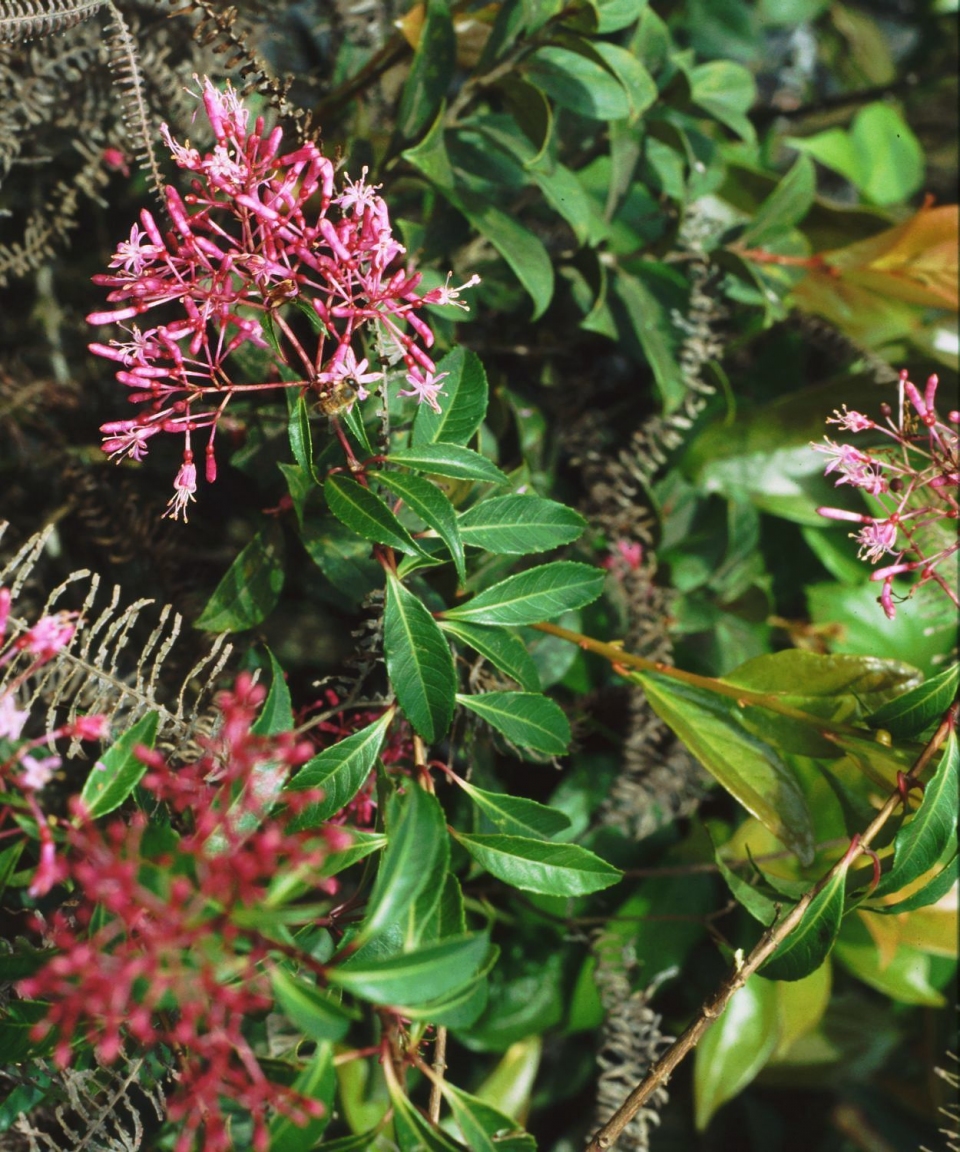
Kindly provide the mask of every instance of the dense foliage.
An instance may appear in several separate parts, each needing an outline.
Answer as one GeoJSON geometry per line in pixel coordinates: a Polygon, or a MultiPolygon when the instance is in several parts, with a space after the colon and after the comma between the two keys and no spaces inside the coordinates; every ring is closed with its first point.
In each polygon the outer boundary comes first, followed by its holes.
{"type": "Polygon", "coordinates": [[[285,4],[241,8],[55,0],[0,5],[5,116],[0,389],[4,538],[0,577],[0,1148],[360,1150],[783,1149],[952,1148],[949,1055],[957,950],[957,384],[956,13],[952,5],[544,0],[358,7],[285,4]]]}

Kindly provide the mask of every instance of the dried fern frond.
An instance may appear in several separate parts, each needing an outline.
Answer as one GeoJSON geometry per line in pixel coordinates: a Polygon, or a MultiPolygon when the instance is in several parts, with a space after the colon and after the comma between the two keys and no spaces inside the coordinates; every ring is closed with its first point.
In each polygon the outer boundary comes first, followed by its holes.
{"type": "Polygon", "coordinates": [[[144,86],[137,46],[123,17],[116,5],[108,1],[107,8],[111,19],[108,27],[109,63],[123,106],[122,119],[137,162],[147,175],[149,185],[163,205],[165,184],[160,171],[153,145],[154,127],[145,101],[144,86]]]}
{"type": "Polygon", "coordinates": [[[1,0],[0,5],[0,43],[11,43],[44,37],[71,28],[94,15],[108,0],[1,0]]]}
{"type": "MultiPolygon", "coordinates": [[[[115,586],[107,602],[102,604],[100,576],[84,569],[72,573],[49,593],[36,615],[48,615],[64,609],[79,611],[78,627],[71,643],[40,669],[19,694],[20,707],[45,708],[44,725],[48,731],[82,713],[105,714],[117,728],[128,728],[151,710],[159,714],[158,737],[184,747],[206,732],[208,722],[200,713],[233,649],[222,634],[182,679],[178,689],[161,693],[160,674],[182,630],[183,618],[169,606],[164,607],[144,640],[133,643],[132,632],[153,600],[141,599],[122,607],[120,588],[115,586]]],[[[40,557],[52,529],[33,536],[0,571],[0,584],[10,588],[14,603],[40,557]]],[[[23,671],[23,655],[7,664],[0,679],[0,689],[23,671]]],[[[27,630],[31,623],[19,617],[14,606],[8,625],[14,635],[27,630]]],[[[70,749],[67,755],[77,755],[79,746],[70,749]]]]}

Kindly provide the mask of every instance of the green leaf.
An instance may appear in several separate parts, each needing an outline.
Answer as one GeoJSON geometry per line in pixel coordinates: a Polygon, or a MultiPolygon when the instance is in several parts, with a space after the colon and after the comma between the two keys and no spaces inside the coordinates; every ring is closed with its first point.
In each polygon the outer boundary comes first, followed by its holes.
{"type": "Polygon", "coordinates": [[[397,496],[403,499],[407,507],[437,533],[447,547],[454,561],[460,583],[465,583],[466,577],[464,549],[456,512],[446,495],[435,485],[422,477],[398,472],[382,472],[377,474],[378,481],[385,485],[397,496]]]}
{"type": "Polygon", "coordinates": [[[807,976],[825,962],[837,939],[843,917],[847,868],[841,868],[836,871],[807,907],[797,927],[792,930],[771,958],[760,969],[768,979],[786,981],[799,980],[807,976]]]}
{"type": "Polygon", "coordinates": [[[331,515],[318,518],[309,517],[300,529],[301,542],[310,556],[333,586],[355,604],[359,604],[367,594],[381,586],[384,580],[382,567],[370,556],[370,544],[331,515]]]}
{"type": "Polygon", "coordinates": [[[565,813],[531,800],[483,790],[458,777],[455,781],[490,821],[504,834],[537,839],[549,839],[570,827],[570,820],[565,813]]]}
{"type": "Polygon", "coordinates": [[[402,153],[403,158],[424,174],[429,180],[446,193],[452,192],[455,182],[453,170],[445,147],[444,132],[446,117],[445,104],[441,104],[440,111],[426,136],[413,148],[407,149],[402,153]]]}
{"type": "Polygon", "coordinates": [[[442,412],[436,413],[430,405],[422,404],[418,407],[412,434],[412,446],[416,449],[435,444],[464,445],[476,433],[486,413],[488,400],[488,387],[486,375],[482,364],[474,352],[457,346],[438,363],[438,372],[447,373],[439,400],[442,412]]]}
{"type": "Polygon", "coordinates": [[[457,621],[510,626],[536,623],[551,619],[569,609],[582,607],[596,599],[602,592],[605,576],[602,571],[584,564],[570,561],[558,561],[540,566],[507,578],[480,593],[464,605],[447,610],[445,617],[457,621]]]}
{"type": "Polygon", "coordinates": [[[403,944],[403,951],[410,951],[420,946],[450,937],[463,935],[467,930],[461,889],[455,876],[450,873],[450,839],[444,823],[439,841],[439,850],[432,857],[429,868],[420,865],[424,880],[417,898],[409,907],[405,917],[403,944]]]}
{"type": "Polygon", "coordinates": [[[947,864],[920,888],[909,896],[894,904],[874,905],[868,904],[865,908],[871,912],[883,914],[896,914],[912,911],[936,903],[950,891],[960,878],[960,856],[955,852],[947,864]]]}
{"type": "Polygon", "coordinates": [[[458,198],[448,197],[463,214],[474,228],[491,243],[514,273],[533,301],[534,309],[531,320],[539,319],[550,304],[554,290],[554,272],[550,256],[540,239],[512,217],[478,196],[465,193],[458,198]]]}
{"type": "Polygon", "coordinates": [[[734,898],[757,920],[768,927],[774,923],[779,913],[778,902],[756,888],[729,867],[718,850],[715,854],[715,861],[734,898]]]}
{"type": "Polygon", "coordinates": [[[445,817],[435,797],[412,782],[403,796],[395,795],[390,798],[386,825],[387,842],[357,941],[364,942],[374,938],[385,928],[401,921],[431,879],[431,871],[447,841],[445,817]]]}
{"type": "Polygon", "coordinates": [[[624,29],[637,21],[647,6],[647,0],[594,0],[594,6],[598,13],[597,32],[603,35],[624,29]]]}
{"type": "MultiPolygon", "coordinates": [[[[293,1091],[307,1098],[320,1101],[324,1106],[323,1116],[308,1118],[304,1124],[297,1124],[287,1116],[276,1115],[269,1125],[269,1152],[311,1152],[321,1138],[333,1114],[333,1105],[337,1084],[333,1061],[333,1046],[329,1043],[320,1043],[307,1064],[299,1073],[292,1086],[293,1091]]],[[[328,1151],[334,1145],[326,1143],[322,1146],[328,1151]]]]}
{"type": "Polygon", "coordinates": [[[396,121],[398,130],[406,140],[415,137],[435,114],[449,87],[456,63],[456,43],[450,7],[446,0],[427,0],[424,21],[412,64],[402,93],[396,121]]]}
{"type": "Polygon", "coordinates": [[[602,890],[615,884],[622,878],[622,873],[588,850],[576,845],[550,843],[537,839],[501,834],[467,834],[453,831],[454,837],[483,868],[502,881],[521,890],[556,896],[579,896],[602,890]]]}
{"type": "Polygon", "coordinates": [[[379,1135],[381,1129],[377,1128],[357,1135],[342,1137],[332,1141],[325,1141],[322,1145],[322,1152],[364,1152],[371,1147],[379,1135]]]}
{"type": "Polygon", "coordinates": [[[2,897],[15,872],[20,857],[25,846],[25,840],[19,840],[14,842],[0,852],[0,897],[2,897]]]}
{"type": "Polygon", "coordinates": [[[491,626],[474,625],[459,621],[441,620],[440,624],[444,631],[453,635],[490,661],[497,669],[513,679],[526,691],[535,692],[541,688],[537,667],[520,638],[508,630],[491,626]]]}
{"type": "Polygon", "coordinates": [[[441,1130],[430,1125],[421,1115],[407,1097],[392,1073],[388,1072],[386,1078],[391,1101],[393,1106],[393,1123],[396,1140],[396,1146],[400,1152],[461,1152],[458,1145],[449,1140],[441,1130]]]}
{"type": "Polygon", "coordinates": [[[320,878],[328,878],[335,875],[386,846],[386,836],[380,833],[368,832],[350,829],[351,843],[345,848],[328,855],[320,872],[320,878]]]}
{"type": "Polygon", "coordinates": [[[277,1002],[289,1021],[311,1039],[337,1041],[345,1036],[351,1022],[351,1015],[326,993],[316,987],[314,983],[306,978],[294,975],[285,968],[274,966],[270,971],[271,986],[277,1002]]]}
{"type": "Polygon", "coordinates": [[[654,711],[666,722],[715,779],[766,827],[807,864],[812,862],[814,842],[812,819],[802,790],[795,776],[776,750],[744,729],[739,719],[735,702],[695,686],[653,675],[636,674],[654,711]]]}
{"type": "Polygon", "coordinates": [[[400,705],[415,730],[430,744],[446,733],[453,713],[456,684],[456,674],[449,645],[435,620],[425,606],[392,575],[388,574],[384,627],[384,652],[388,675],[400,705]]]}
{"type": "Polygon", "coordinates": [[[323,799],[300,814],[293,825],[297,828],[309,828],[319,825],[339,811],[354,797],[367,780],[374,767],[387,731],[395,713],[391,707],[374,723],[327,748],[305,763],[287,787],[293,791],[317,788],[323,789],[323,799]]]}
{"type": "Polygon", "coordinates": [[[894,840],[893,866],[871,895],[879,896],[898,891],[922,875],[935,865],[956,835],[958,815],[958,777],[960,766],[957,735],[954,729],[947,739],[941,759],[933,778],[926,783],[921,804],[911,818],[899,829],[894,840]]]}
{"type": "Polygon", "coordinates": [[[399,521],[379,497],[353,479],[340,474],[328,476],[324,486],[324,493],[331,512],[346,526],[364,538],[396,549],[403,552],[419,555],[422,551],[399,521]]]}
{"type": "Polygon", "coordinates": [[[813,204],[816,192],[816,178],[813,164],[807,156],[801,155],[780,181],[774,190],[761,205],[740,238],[741,243],[750,247],[762,246],[777,235],[799,223],[807,213],[813,204]]]}
{"type": "Polygon", "coordinates": [[[514,1119],[476,1097],[469,1094],[444,1080],[440,1084],[443,1095],[449,1104],[466,1145],[473,1152],[497,1152],[503,1148],[502,1141],[493,1139],[515,1133],[520,1137],[514,1146],[518,1152],[522,1149],[536,1152],[536,1144],[532,1136],[522,1133],[522,1128],[514,1119]]]}
{"type": "Polygon", "coordinates": [[[443,442],[435,444],[425,443],[416,447],[395,450],[386,457],[387,462],[401,465],[414,470],[455,479],[464,479],[504,485],[509,483],[507,476],[495,465],[479,453],[460,445],[443,442]]]}
{"type": "Polygon", "coordinates": [[[645,67],[633,53],[608,41],[594,40],[590,45],[620,82],[626,92],[629,103],[629,116],[631,121],[638,119],[656,101],[658,93],[656,84],[645,67]]]}
{"type": "Polygon", "coordinates": [[[286,392],[289,412],[288,435],[295,460],[307,479],[316,484],[317,480],[314,468],[312,442],[308,408],[303,393],[296,394],[288,388],[286,392]]]}
{"type": "Polygon", "coordinates": [[[329,982],[376,1004],[420,1005],[466,985],[486,958],[489,942],[485,933],[475,933],[431,944],[412,952],[376,959],[349,960],[328,969],[329,982]]]}
{"type": "Polygon", "coordinates": [[[845,919],[835,952],[837,959],[858,978],[897,1003],[944,1007],[947,1002],[945,996],[932,982],[932,963],[936,958],[906,943],[901,943],[892,957],[884,957],[863,921],[867,914],[856,911],[845,919]]]}
{"type": "Polygon", "coordinates": [[[562,710],[554,701],[539,693],[515,692],[490,692],[477,695],[457,694],[457,702],[483,719],[513,743],[549,755],[561,755],[568,749],[570,738],[569,724],[562,710]]]}
{"type": "Polygon", "coordinates": [[[631,325],[654,375],[666,412],[673,412],[688,394],[679,363],[672,347],[676,329],[667,309],[640,277],[619,270],[614,282],[614,290],[627,312],[631,325]]]}
{"type": "Polygon", "coordinates": [[[460,516],[459,521],[461,535],[464,543],[492,553],[522,555],[553,549],[578,539],[586,527],[586,522],[580,514],[561,503],[533,495],[512,494],[481,501],[460,516]]]}
{"type": "Polygon", "coordinates": [[[622,83],[606,68],[588,56],[567,48],[548,46],[539,49],[526,59],[522,68],[526,79],[544,91],[558,104],[582,116],[605,121],[626,119],[631,113],[631,100],[622,83]]]}
{"type": "Polygon", "coordinates": [[[195,625],[198,629],[215,632],[233,632],[245,630],[259,624],[276,606],[284,581],[283,548],[282,531],[276,523],[271,523],[256,534],[253,539],[238,555],[220,582],[195,625]]]}
{"type": "Polygon", "coordinates": [[[40,1054],[52,1044],[52,1037],[39,1041],[31,1040],[31,1033],[34,1026],[47,1016],[48,1005],[40,1001],[24,1000],[8,1001],[0,1012],[0,1048],[5,1064],[17,1064],[40,1054]]]}
{"type": "Polygon", "coordinates": [[[750,144],[755,138],[755,130],[746,115],[756,99],[756,86],[752,74],[743,66],[730,61],[718,60],[702,64],[690,70],[689,75],[692,101],[750,144]]]}
{"type": "Polygon", "coordinates": [[[266,736],[293,731],[294,721],[290,692],[282,669],[271,651],[267,647],[267,653],[270,663],[272,676],[270,689],[260,713],[250,731],[255,735],[266,736]]]}
{"type": "Polygon", "coordinates": [[[932,726],[939,722],[956,697],[960,679],[960,664],[955,663],[940,674],[889,702],[867,717],[867,722],[873,729],[886,729],[895,739],[906,739],[917,738],[932,726]]]}
{"type": "Polygon", "coordinates": [[[80,799],[90,817],[99,818],[118,808],[129,796],[146,771],[146,765],[136,757],[134,749],[140,744],[152,749],[158,728],[159,714],[152,711],[142,718],[107,750],[90,771],[81,792],[80,799]]]}
{"type": "Polygon", "coordinates": [[[694,1075],[695,1123],[698,1131],[704,1131],[713,1115],[722,1104],[735,1096],[753,1080],[772,1055],[778,1041],[778,1002],[776,985],[754,974],[732,997],[725,1010],[704,1035],[696,1049],[694,1075]]]}
{"type": "Polygon", "coordinates": [[[54,956],[59,955],[59,950],[48,948],[35,948],[18,940],[14,952],[0,952],[0,981],[11,984],[32,975],[41,968],[47,965],[54,956]]]}

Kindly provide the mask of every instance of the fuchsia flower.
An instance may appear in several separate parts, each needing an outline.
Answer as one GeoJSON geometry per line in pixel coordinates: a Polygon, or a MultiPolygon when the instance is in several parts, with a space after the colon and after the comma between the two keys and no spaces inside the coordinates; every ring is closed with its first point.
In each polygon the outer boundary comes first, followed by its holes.
{"type": "Polygon", "coordinates": [[[960,458],[958,454],[958,413],[951,411],[945,421],[936,412],[937,375],[928,379],[923,393],[901,372],[899,408],[896,421],[889,405],[881,406],[886,423],[878,423],[857,412],[837,411],[828,422],[855,433],[873,430],[887,438],[880,446],[859,449],[830,441],[812,446],[830,457],[824,474],[837,473],[837,485],[848,484],[864,491],[882,507],[882,514],[865,514],[837,508],[820,507],[819,513],[828,518],[862,525],[854,537],[860,546],[860,557],[874,564],[891,554],[895,562],[873,572],[870,579],[882,583],[880,602],[889,619],[895,616],[893,580],[900,575],[919,574],[912,590],[930,581],[936,582],[957,607],[960,603],[953,581],[936,570],[957,554],[956,526],[960,510],[956,493],[960,482],[960,458]]]}
{"type": "Polygon", "coordinates": [[[284,154],[280,127],[267,132],[261,118],[251,128],[249,114],[231,86],[222,92],[204,79],[199,94],[217,143],[207,154],[174,140],[165,124],[161,132],[177,165],[195,176],[185,196],[168,186],[165,205],[173,228],[165,233],[147,210],[112,256],[109,272],[93,278],[108,290],[109,309],[91,313],[88,322],[101,325],[134,321],[150,313],[151,328],[130,327],[131,340],[90,344],[90,350],[120,365],[115,376],[141,411],[134,418],[104,424],[104,448],[112,458],[143,459],[152,436],[160,431],[184,436],[185,454],[167,514],[176,519],[194,498],[197,482],[190,452],[190,434],[209,428],[208,479],[216,474],[212,445],[215,428],[233,399],[291,387],[319,393],[348,377],[362,400],[384,373],[370,371],[360,349],[365,330],[374,328],[379,346],[396,349],[407,369],[408,394],[438,410],[439,377],[428,353],[434,334],[418,314],[425,303],[455,303],[460,292],[478,281],[474,276],[458,289],[445,286],[422,297],[416,293],[421,276],[394,266],[405,250],[393,236],[387,206],[363,173],[335,196],[333,165],[311,141],[284,154]],[[233,354],[246,344],[273,352],[279,362],[265,380],[244,379],[233,354]],[[296,311],[307,311],[320,321],[320,331],[307,346],[302,323],[294,325],[296,311]],[[300,377],[281,379],[280,363],[300,377]],[[280,353],[264,335],[268,326],[280,353]]]}

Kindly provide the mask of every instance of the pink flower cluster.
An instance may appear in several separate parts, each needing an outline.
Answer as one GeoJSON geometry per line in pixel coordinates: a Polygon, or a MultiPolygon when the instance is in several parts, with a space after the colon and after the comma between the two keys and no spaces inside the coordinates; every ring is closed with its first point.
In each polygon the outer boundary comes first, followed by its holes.
{"type": "Polygon", "coordinates": [[[873,572],[870,579],[883,583],[880,601],[888,618],[895,618],[893,580],[900,575],[919,574],[913,588],[935,581],[956,606],[960,604],[953,582],[936,569],[957,553],[958,487],[960,483],[960,455],[957,450],[960,412],[952,411],[943,419],[936,411],[937,375],[929,377],[923,393],[901,372],[897,418],[889,405],[882,405],[883,422],[877,422],[858,412],[837,411],[829,421],[852,433],[875,432],[886,438],[881,445],[862,449],[829,440],[812,446],[830,457],[824,473],[837,475],[836,484],[860,488],[883,512],[868,515],[837,508],[820,507],[819,513],[828,518],[862,525],[853,536],[860,545],[860,557],[875,564],[888,554],[894,561],[873,572]]]}
{"type": "Polygon", "coordinates": [[[442,378],[428,353],[434,335],[418,313],[424,304],[457,304],[458,293],[478,280],[475,276],[460,288],[442,287],[419,297],[420,275],[395,266],[404,249],[393,236],[386,204],[363,176],[335,195],[334,166],[312,142],[281,154],[282,129],[267,133],[260,117],[250,129],[249,114],[232,88],[220,91],[206,78],[199,93],[217,143],[206,155],[174,139],[165,124],[161,131],[178,167],[196,174],[189,193],[182,197],[173,187],[166,188],[166,205],[173,229],[164,233],[146,209],[110,261],[111,272],[93,278],[108,289],[111,309],[92,313],[87,320],[96,326],[136,320],[158,308],[163,311],[150,328],[129,327],[127,340],[90,344],[91,351],[121,365],[115,376],[129,391],[129,401],[145,406],[136,417],[104,424],[105,450],[114,458],[142,459],[153,436],[163,431],[184,436],[184,456],[167,513],[176,519],[195,497],[197,478],[191,434],[206,430],[206,480],[215,480],[214,435],[232,398],[290,386],[322,396],[341,385],[361,400],[382,377],[356,349],[364,329],[372,326],[379,347],[389,359],[403,359],[409,388],[403,392],[437,408],[442,378]],[[247,380],[234,354],[245,345],[269,351],[274,362],[267,379],[247,380]]]}
{"type": "MultiPolygon", "coordinates": [[[[20,655],[26,656],[26,663],[0,691],[0,739],[17,743],[13,750],[0,764],[0,794],[6,793],[6,800],[0,800],[0,828],[16,819],[17,808],[26,809],[35,824],[40,845],[39,864],[29,891],[33,897],[45,895],[60,878],[61,870],[50,825],[36,794],[46,787],[61,764],[60,755],[34,755],[41,748],[62,737],[84,740],[101,740],[109,736],[109,723],[103,715],[90,715],[81,717],[35,739],[21,742],[21,735],[29,715],[28,709],[18,707],[17,692],[40,668],[70,644],[76,632],[76,613],[62,612],[43,617],[16,638],[3,645],[10,617],[11,597],[9,589],[0,587],[0,670],[20,655]],[[8,792],[8,782],[15,786],[16,792],[8,792]]],[[[13,827],[0,833],[0,837],[19,834],[20,829],[13,827]]]]}
{"type": "MultiPolygon", "coordinates": [[[[287,946],[263,930],[265,900],[271,881],[294,873],[316,878],[331,849],[345,848],[350,834],[340,829],[290,831],[294,817],[320,797],[315,790],[284,794],[282,807],[275,807],[279,789],[291,769],[310,757],[313,748],[290,735],[258,736],[251,729],[265,693],[242,674],[233,690],[218,697],[222,726],[197,763],[174,770],[159,753],[141,747],[136,753],[149,767],[141,785],[173,812],[173,826],[151,824],[142,812],[99,829],[76,804],[68,832],[67,869],[81,903],[71,919],[57,912],[45,933],[58,952],[38,973],[19,983],[20,994],[49,1001],[49,1012],[35,1034],[56,1033],[55,1060],[69,1065],[73,1040],[84,1036],[104,1063],[115,1060],[127,1038],[145,1048],[163,1045],[178,1055],[178,1087],[168,1105],[170,1119],[181,1124],[176,1152],[185,1152],[199,1141],[206,1152],[226,1152],[234,1146],[222,1105],[226,1098],[252,1114],[255,1152],[268,1148],[268,1118],[271,1108],[300,1123],[323,1109],[267,1078],[244,1030],[248,1019],[273,1007],[269,969],[287,946]]],[[[315,889],[333,891],[333,881],[314,880],[315,889]]]]}

